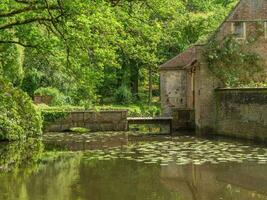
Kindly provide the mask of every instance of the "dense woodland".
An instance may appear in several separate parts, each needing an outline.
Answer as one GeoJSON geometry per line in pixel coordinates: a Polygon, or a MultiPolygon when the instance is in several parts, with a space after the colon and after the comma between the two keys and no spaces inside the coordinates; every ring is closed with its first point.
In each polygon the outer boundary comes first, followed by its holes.
{"type": "Polygon", "coordinates": [[[63,96],[64,103],[73,104],[91,104],[107,102],[115,103],[126,103],[140,101],[150,101],[152,95],[158,96],[159,78],[157,70],[159,65],[182,51],[191,44],[203,41],[218,25],[236,2],[231,0],[144,0],[140,1],[104,0],[91,1],[87,0],[2,0],[0,7],[0,75],[4,77],[32,97],[37,89],[41,87],[49,87],[58,89],[63,96]]]}
{"type": "Polygon", "coordinates": [[[50,95],[54,97],[53,105],[73,105],[88,108],[93,106],[114,105],[150,105],[150,109],[159,102],[159,79],[158,66],[179,53],[189,46],[195,43],[202,43],[219,25],[235,4],[237,0],[115,0],[1,0],[0,8],[0,139],[10,140],[41,134],[41,120],[40,116],[30,100],[35,94],[50,95]]]}

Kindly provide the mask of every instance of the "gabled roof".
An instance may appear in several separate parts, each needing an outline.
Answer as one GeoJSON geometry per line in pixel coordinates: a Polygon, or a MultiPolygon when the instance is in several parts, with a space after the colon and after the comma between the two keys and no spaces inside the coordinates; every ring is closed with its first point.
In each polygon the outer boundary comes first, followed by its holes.
{"type": "Polygon", "coordinates": [[[160,69],[183,69],[187,66],[192,64],[192,63],[196,62],[197,58],[197,55],[196,48],[197,47],[193,46],[187,49],[183,52],[179,54],[175,57],[168,61],[162,65],[161,64],[160,69]]]}
{"type": "MultiPolygon", "coordinates": [[[[228,21],[233,21],[240,18],[241,20],[245,20],[245,16],[246,16],[248,11],[246,9],[245,13],[240,12],[239,13],[237,9],[241,6],[246,7],[244,8],[249,7],[252,11],[252,6],[253,8],[253,16],[252,14],[249,20],[256,20],[259,18],[259,14],[261,14],[261,19],[263,18],[267,19],[267,12],[263,13],[257,13],[258,9],[264,10],[264,12],[267,8],[267,0],[239,0],[235,6],[225,19],[221,24],[214,32],[211,36],[207,41],[207,43],[214,38],[221,29],[222,28],[224,23],[228,21]],[[264,7],[260,7],[261,4],[264,7]]],[[[188,67],[197,61],[197,56],[196,45],[187,49],[162,65],[160,67],[161,71],[163,69],[181,69],[179,70],[190,68],[188,67]]]]}

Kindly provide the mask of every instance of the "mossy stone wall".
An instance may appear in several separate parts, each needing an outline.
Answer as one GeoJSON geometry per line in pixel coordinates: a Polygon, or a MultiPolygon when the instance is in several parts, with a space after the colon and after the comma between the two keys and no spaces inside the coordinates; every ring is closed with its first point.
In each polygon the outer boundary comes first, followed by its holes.
{"type": "Polygon", "coordinates": [[[58,132],[63,131],[70,130],[70,128],[79,127],[86,128],[92,131],[127,131],[127,110],[112,110],[110,111],[79,111],[61,112],[56,115],[52,115],[57,117],[50,118],[46,117],[44,123],[44,128],[45,132],[58,132]]]}
{"type": "Polygon", "coordinates": [[[267,141],[267,88],[246,88],[242,89],[219,89],[215,90],[216,106],[216,121],[215,130],[217,134],[232,136],[240,138],[252,139],[257,140],[263,141],[267,141]]]}

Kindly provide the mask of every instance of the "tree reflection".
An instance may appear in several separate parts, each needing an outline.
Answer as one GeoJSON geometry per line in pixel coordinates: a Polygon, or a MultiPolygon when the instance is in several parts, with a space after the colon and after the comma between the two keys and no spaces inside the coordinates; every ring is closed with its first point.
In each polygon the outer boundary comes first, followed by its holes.
{"type": "Polygon", "coordinates": [[[31,166],[35,164],[42,154],[43,150],[44,150],[44,146],[41,140],[39,139],[27,139],[29,140],[4,143],[0,143],[0,172],[15,171],[21,166],[24,165],[31,166]]]}
{"type": "Polygon", "coordinates": [[[1,144],[0,151],[0,164],[1,168],[0,175],[0,199],[11,200],[31,200],[42,199],[45,195],[45,199],[68,200],[71,196],[71,186],[79,174],[79,167],[81,155],[78,153],[73,154],[60,152],[45,152],[43,143],[39,140],[30,140],[23,142],[18,142],[1,144]]]}

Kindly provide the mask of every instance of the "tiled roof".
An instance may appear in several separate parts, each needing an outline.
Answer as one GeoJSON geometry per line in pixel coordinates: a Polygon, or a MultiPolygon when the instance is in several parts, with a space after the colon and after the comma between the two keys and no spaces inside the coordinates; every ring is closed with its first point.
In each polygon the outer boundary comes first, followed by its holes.
{"type": "Polygon", "coordinates": [[[183,52],[179,54],[175,57],[165,63],[160,66],[160,69],[183,69],[195,62],[197,59],[197,53],[196,48],[197,47],[193,46],[187,49],[183,52]]]}

